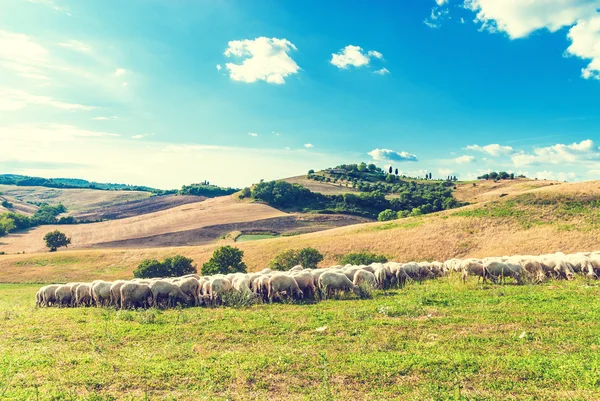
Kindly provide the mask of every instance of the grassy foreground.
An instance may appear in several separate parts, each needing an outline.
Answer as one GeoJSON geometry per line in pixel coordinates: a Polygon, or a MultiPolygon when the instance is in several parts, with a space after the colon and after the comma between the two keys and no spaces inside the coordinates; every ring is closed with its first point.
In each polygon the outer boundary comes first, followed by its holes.
{"type": "Polygon", "coordinates": [[[405,287],[385,294],[378,291],[372,300],[335,300],[309,305],[259,305],[246,309],[203,309],[127,311],[104,309],[35,309],[34,298],[37,285],[0,285],[0,399],[5,400],[277,400],[590,400],[600,399],[600,287],[595,281],[553,282],[537,286],[482,286],[470,281],[465,286],[452,277],[405,287]]]}

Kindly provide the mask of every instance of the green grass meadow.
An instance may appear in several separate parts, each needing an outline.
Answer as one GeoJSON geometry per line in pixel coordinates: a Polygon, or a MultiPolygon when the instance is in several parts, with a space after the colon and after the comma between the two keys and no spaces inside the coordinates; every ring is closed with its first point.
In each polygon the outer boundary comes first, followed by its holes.
{"type": "Polygon", "coordinates": [[[464,285],[453,277],[408,286],[404,289],[375,293],[372,300],[332,300],[314,304],[258,305],[243,309],[234,308],[127,311],[94,308],[76,309],[34,308],[35,285],[0,285],[0,400],[430,400],[600,400],[600,285],[583,279],[526,286],[482,286],[473,280],[464,285]]]}

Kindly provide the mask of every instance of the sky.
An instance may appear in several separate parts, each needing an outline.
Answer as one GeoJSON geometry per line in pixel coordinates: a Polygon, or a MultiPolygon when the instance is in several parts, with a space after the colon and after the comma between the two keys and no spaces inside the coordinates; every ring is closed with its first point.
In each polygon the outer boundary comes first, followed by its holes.
{"type": "Polygon", "coordinates": [[[467,180],[490,171],[508,171],[534,178],[573,181],[600,179],[600,0],[404,0],[400,1],[154,0],[2,0],[0,19],[0,172],[49,177],[64,177],[152,186],[166,189],[206,180],[219,185],[241,187],[260,181],[293,176],[346,163],[373,162],[383,168],[392,165],[405,175],[444,177],[451,175],[467,180]]]}

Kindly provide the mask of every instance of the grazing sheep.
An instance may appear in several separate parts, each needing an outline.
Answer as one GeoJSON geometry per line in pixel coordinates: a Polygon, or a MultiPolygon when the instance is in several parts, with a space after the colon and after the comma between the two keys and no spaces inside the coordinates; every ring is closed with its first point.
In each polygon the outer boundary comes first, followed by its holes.
{"type": "Polygon", "coordinates": [[[346,292],[351,291],[358,295],[359,293],[359,287],[353,284],[348,278],[345,274],[331,271],[329,271],[322,274],[321,275],[318,280],[319,289],[320,289],[323,299],[327,299],[333,295],[342,292],[346,292]]]}
{"type": "Polygon", "coordinates": [[[230,281],[225,278],[215,277],[210,281],[209,286],[209,292],[211,305],[223,304],[223,297],[232,290],[232,285],[230,281]]]}
{"type": "Polygon", "coordinates": [[[98,281],[93,282],[91,287],[92,293],[92,298],[96,306],[101,306],[101,307],[109,305],[111,300],[111,293],[110,288],[113,282],[98,281]]]}
{"type": "Polygon", "coordinates": [[[298,299],[303,299],[303,293],[300,289],[296,281],[292,276],[284,274],[279,274],[271,277],[268,282],[268,298],[270,303],[272,303],[275,296],[279,295],[280,298],[285,293],[286,296],[291,299],[297,298],[298,299]]]}
{"type": "Polygon", "coordinates": [[[80,306],[91,306],[92,302],[91,291],[91,285],[87,283],[82,283],[77,286],[75,293],[75,305],[80,306]]]}
{"type": "Polygon", "coordinates": [[[312,272],[307,270],[297,271],[292,275],[298,285],[299,289],[301,290],[304,295],[304,298],[316,299],[317,293],[315,283],[315,277],[312,272]]]}
{"type": "Polygon", "coordinates": [[[125,282],[120,288],[120,298],[121,303],[120,305],[122,309],[129,309],[137,307],[146,308],[153,305],[153,296],[149,285],[132,282],[125,282]]]}
{"type": "Polygon", "coordinates": [[[164,280],[159,280],[148,284],[152,293],[153,302],[153,306],[159,306],[166,301],[166,307],[175,307],[179,303],[187,304],[191,303],[193,298],[185,294],[179,286],[164,280]]]}
{"type": "Polygon", "coordinates": [[[366,270],[360,270],[355,273],[353,283],[355,286],[359,286],[364,283],[365,283],[373,288],[377,288],[377,280],[374,274],[366,270]]]}
{"type": "MultiPolygon", "coordinates": [[[[128,281],[122,280],[115,280],[111,285],[109,291],[110,289],[110,305],[117,306],[115,307],[120,307],[121,305],[121,293],[120,288],[128,281]]],[[[134,282],[136,281],[131,281],[134,282]]]]}
{"type": "Polygon", "coordinates": [[[71,306],[72,300],[71,286],[69,285],[61,285],[56,288],[55,293],[56,302],[59,307],[70,306],[71,306]]]}
{"type": "Polygon", "coordinates": [[[44,306],[48,307],[49,306],[53,306],[55,305],[57,301],[56,296],[56,289],[61,285],[48,285],[43,288],[42,299],[44,306]]]}
{"type": "Polygon", "coordinates": [[[192,299],[194,306],[198,306],[199,302],[198,291],[199,293],[200,284],[198,280],[194,277],[188,277],[181,280],[175,284],[181,289],[183,293],[192,299]]]}
{"type": "Polygon", "coordinates": [[[300,265],[297,265],[293,267],[288,271],[292,272],[301,271],[303,270],[303,267],[300,265]]]}
{"type": "Polygon", "coordinates": [[[487,277],[487,272],[483,264],[479,259],[472,259],[467,259],[458,264],[458,269],[461,273],[462,278],[463,282],[466,282],[469,275],[476,276],[478,277],[478,283],[481,279],[485,284],[487,277]]]}

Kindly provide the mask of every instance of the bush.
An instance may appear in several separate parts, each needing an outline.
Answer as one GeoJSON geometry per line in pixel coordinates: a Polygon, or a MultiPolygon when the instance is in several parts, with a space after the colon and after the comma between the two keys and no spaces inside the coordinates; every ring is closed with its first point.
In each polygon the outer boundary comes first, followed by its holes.
{"type": "Polygon", "coordinates": [[[379,213],[378,217],[378,221],[388,221],[397,219],[398,216],[397,213],[390,209],[387,209],[379,213]]]}
{"type": "Polygon", "coordinates": [[[175,277],[179,277],[184,275],[197,273],[197,269],[193,264],[193,260],[177,254],[176,256],[167,258],[162,262],[155,259],[149,259],[143,260],[133,272],[135,278],[175,277]]]}
{"type": "Polygon", "coordinates": [[[373,253],[365,252],[360,252],[356,253],[350,253],[346,255],[340,260],[340,264],[343,265],[349,264],[354,265],[368,265],[372,263],[385,263],[389,260],[383,255],[378,255],[373,253]]]}
{"type": "Polygon", "coordinates": [[[300,265],[304,268],[317,268],[319,263],[323,260],[323,255],[317,250],[310,247],[299,250],[289,250],[279,254],[269,263],[269,267],[274,270],[285,271],[289,270],[295,266],[300,265]]]}
{"type": "Polygon", "coordinates": [[[223,246],[215,250],[211,259],[202,266],[202,275],[224,274],[235,273],[239,272],[246,273],[246,264],[242,261],[244,252],[235,247],[227,246],[223,246]]]}
{"type": "Polygon", "coordinates": [[[9,209],[13,207],[13,204],[7,200],[5,198],[1,203],[3,207],[9,209]]]}

